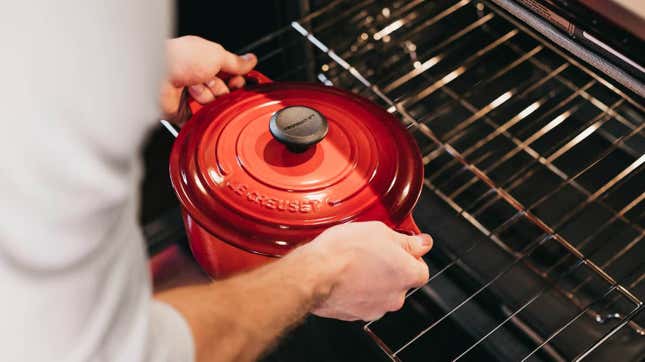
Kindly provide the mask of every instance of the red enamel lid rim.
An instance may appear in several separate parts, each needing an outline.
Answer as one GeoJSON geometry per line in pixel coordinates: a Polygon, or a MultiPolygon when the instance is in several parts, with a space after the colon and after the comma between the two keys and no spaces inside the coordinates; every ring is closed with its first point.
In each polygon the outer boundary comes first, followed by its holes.
{"type": "Polygon", "coordinates": [[[297,245],[310,240],[330,226],[350,221],[380,220],[394,227],[409,215],[421,192],[423,171],[420,153],[414,141],[398,120],[377,105],[359,96],[336,88],[310,83],[277,82],[250,86],[233,92],[200,109],[182,129],[174,144],[170,159],[170,173],[173,186],[184,209],[195,221],[218,238],[248,251],[261,254],[279,256],[297,245]],[[268,129],[271,116],[284,108],[297,106],[315,110],[327,121],[328,131],[321,141],[301,152],[294,152],[275,138],[268,129]]]}

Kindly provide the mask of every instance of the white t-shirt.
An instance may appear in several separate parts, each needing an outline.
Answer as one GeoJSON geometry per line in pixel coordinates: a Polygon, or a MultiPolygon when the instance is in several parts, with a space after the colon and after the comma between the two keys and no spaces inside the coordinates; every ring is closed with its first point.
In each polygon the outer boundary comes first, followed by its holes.
{"type": "Polygon", "coordinates": [[[136,219],[141,172],[140,149],[146,133],[156,122],[158,89],[164,70],[164,39],[169,35],[170,3],[158,0],[119,0],[105,1],[83,0],[3,1],[0,7],[0,172],[0,361],[186,361],[194,359],[194,347],[188,324],[173,308],[152,299],[142,236],[136,219]]]}

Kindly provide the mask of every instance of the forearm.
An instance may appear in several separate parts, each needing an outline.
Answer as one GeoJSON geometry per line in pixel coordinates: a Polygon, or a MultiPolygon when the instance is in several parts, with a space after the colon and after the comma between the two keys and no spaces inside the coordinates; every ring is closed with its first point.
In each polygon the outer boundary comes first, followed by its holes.
{"type": "Polygon", "coordinates": [[[159,293],[155,297],[176,308],[186,319],[192,330],[198,361],[254,361],[288,329],[298,323],[331,289],[331,263],[324,263],[309,252],[301,250],[297,250],[285,258],[256,270],[232,278],[203,285],[177,288],[159,293]]]}

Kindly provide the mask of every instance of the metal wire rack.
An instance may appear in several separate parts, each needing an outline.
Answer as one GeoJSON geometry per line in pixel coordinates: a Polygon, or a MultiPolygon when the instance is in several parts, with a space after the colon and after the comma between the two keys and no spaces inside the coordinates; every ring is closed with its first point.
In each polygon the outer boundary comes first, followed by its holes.
{"type": "Polygon", "coordinates": [[[442,351],[447,360],[479,360],[492,354],[499,360],[580,360],[589,356],[604,359],[612,345],[630,346],[636,356],[644,352],[643,301],[645,294],[645,200],[643,164],[645,160],[644,109],[642,99],[621,90],[540,37],[490,2],[465,0],[411,1],[335,0],[290,25],[255,42],[242,51],[255,51],[260,57],[260,69],[283,69],[283,73],[271,74],[276,80],[314,80],[352,90],[380,103],[403,121],[417,140],[424,156],[426,192],[421,201],[451,218],[441,226],[427,216],[435,209],[416,217],[421,226],[435,233],[435,249],[427,258],[432,273],[428,284],[409,293],[405,307],[363,327],[393,361],[421,361],[442,347],[437,344],[460,324],[468,333],[450,337],[462,339],[460,347],[442,351]]]}

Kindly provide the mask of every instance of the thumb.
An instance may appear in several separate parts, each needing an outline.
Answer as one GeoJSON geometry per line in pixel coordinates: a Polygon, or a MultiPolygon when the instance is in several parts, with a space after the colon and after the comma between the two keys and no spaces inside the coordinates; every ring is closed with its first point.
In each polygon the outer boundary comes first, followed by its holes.
{"type": "Polygon", "coordinates": [[[432,248],[433,244],[433,240],[431,236],[427,234],[423,234],[413,235],[412,236],[399,233],[395,233],[397,234],[397,240],[406,251],[415,257],[420,257],[426,254],[432,248]]]}
{"type": "Polygon", "coordinates": [[[245,54],[241,56],[232,53],[222,48],[221,52],[221,66],[220,71],[233,75],[242,75],[246,74],[250,71],[256,66],[257,62],[257,58],[254,54],[250,53],[245,54]]]}

